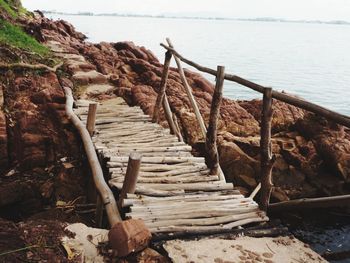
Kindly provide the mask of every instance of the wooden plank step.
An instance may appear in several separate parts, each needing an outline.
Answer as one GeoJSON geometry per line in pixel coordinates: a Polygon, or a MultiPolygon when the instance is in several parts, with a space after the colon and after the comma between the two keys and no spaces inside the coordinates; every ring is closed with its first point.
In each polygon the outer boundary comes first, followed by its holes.
{"type": "MultiPolygon", "coordinates": [[[[142,159],[142,163],[164,164],[175,164],[191,162],[198,163],[204,163],[205,159],[202,157],[195,157],[192,156],[188,157],[143,157],[142,159]]],[[[127,163],[128,161],[128,157],[110,157],[110,161],[127,163]]]]}
{"type": "MultiPolygon", "coordinates": [[[[172,184],[137,184],[135,193],[138,193],[138,187],[146,187],[149,189],[153,189],[167,191],[177,190],[194,191],[207,191],[228,190],[233,189],[233,185],[229,183],[224,183],[220,181],[216,182],[198,183],[190,183],[176,184],[178,183],[172,184]]],[[[120,189],[122,188],[122,183],[114,183],[113,180],[110,180],[110,185],[120,189]]]]}

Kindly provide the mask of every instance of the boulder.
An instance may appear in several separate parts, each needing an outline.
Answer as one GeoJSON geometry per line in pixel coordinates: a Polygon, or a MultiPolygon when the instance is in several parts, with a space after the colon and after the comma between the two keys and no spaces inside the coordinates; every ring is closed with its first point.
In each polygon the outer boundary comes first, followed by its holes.
{"type": "Polygon", "coordinates": [[[98,84],[105,84],[107,81],[107,77],[102,74],[94,70],[90,70],[92,71],[86,71],[88,72],[82,71],[76,72],[72,77],[73,81],[78,85],[98,84]]]}

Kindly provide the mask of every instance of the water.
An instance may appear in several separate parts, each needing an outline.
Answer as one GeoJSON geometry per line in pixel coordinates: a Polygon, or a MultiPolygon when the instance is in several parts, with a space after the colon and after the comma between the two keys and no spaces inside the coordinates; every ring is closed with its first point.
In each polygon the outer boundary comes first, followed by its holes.
{"type": "Polygon", "coordinates": [[[310,245],[313,250],[326,257],[330,262],[341,263],[350,263],[350,226],[349,222],[350,216],[349,211],[338,209],[315,209],[312,211],[305,211],[299,214],[285,214],[281,221],[289,227],[289,229],[297,238],[310,245]]]}
{"type": "MultiPolygon", "coordinates": [[[[310,101],[350,116],[350,25],[338,25],[240,21],[152,18],[85,16],[51,15],[55,19],[61,18],[70,22],[80,31],[86,34],[91,42],[109,41],[107,42],[132,41],[138,45],[142,45],[151,50],[163,61],[164,57],[164,49],[158,44],[165,41],[165,37],[170,37],[177,50],[186,57],[203,65],[214,68],[218,65],[226,65],[226,72],[235,74],[266,86],[296,94],[310,101]]],[[[224,88],[225,96],[235,99],[244,99],[261,98],[261,94],[239,85],[226,81],[224,88]]],[[[212,80],[212,76],[206,76],[212,80]]]]}

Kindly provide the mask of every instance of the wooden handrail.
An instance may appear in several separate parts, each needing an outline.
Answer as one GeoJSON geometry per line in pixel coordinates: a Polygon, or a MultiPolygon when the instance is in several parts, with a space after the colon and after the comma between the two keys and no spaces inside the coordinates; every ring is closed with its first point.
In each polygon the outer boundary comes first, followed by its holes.
{"type": "MultiPolygon", "coordinates": [[[[326,108],[300,98],[294,97],[284,93],[273,90],[272,93],[272,98],[274,98],[281,101],[300,108],[314,113],[340,124],[350,128],[350,117],[347,116],[328,109],[326,108]]],[[[200,71],[216,76],[218,71],[200,65],[192,61],[185,58],[180,54],[172,47],[161,43],[160,45],[173,54],[177,58],[187,64],[195,68],[200,71]]],[[[225,79],[235,82],[261,93],[264,93],[265,87],[253,82],[232,74],[225,74],[225,79]]]]}
{"type": "Polygon", "coordinates": [[[66,98],[66,104],[65,108],[68,119],[71,121],[78,131],[81,137],[88,160],[92,173],[94,182],[97,189],[99,193],[106,210],[107,215],[111,226],[115,225],[117,223],[122,221],[121,217],[118,210],[116,201],[114,197],[113,193],[105,181],[102,169],[100,164],[92,141],[89,133],[85,126],[72,110],[74,101],[71,89],[67,87],[64,87],[66,98]]]}

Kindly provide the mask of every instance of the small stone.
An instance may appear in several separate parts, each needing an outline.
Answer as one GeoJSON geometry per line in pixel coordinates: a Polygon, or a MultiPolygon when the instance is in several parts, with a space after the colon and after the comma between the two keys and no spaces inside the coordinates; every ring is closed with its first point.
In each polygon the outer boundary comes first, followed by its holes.
{"type": "Polygon", "coordinates": [[[262,254],[262,256],[268,258],[272,258],[273,256],[273,254],[272,253],[268,253],[266,252],[262,254]]]}
{"type": "Polygon", "coordinates": [[[176,245],[174,245],[174,248],[177,250],[182,250],[180,246],[176,245]]]}
{"type": "Polygon", "coordinates": [[[258,256],[255,260],[259,262],[262,262],[263,260],[261,256],[258,256]]]}

